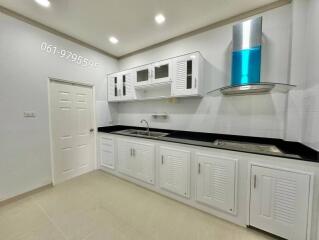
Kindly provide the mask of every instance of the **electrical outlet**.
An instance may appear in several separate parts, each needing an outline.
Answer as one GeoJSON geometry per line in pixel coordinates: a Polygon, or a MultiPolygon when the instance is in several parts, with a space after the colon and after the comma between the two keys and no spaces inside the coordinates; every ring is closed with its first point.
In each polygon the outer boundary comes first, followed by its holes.
{"type": "Polygon", "coordinates": [[[36,117],[36,113],[35,112],[27,111],[25,112],[24,113],[24,117],[27,118],[35,118],[36,117]]]}

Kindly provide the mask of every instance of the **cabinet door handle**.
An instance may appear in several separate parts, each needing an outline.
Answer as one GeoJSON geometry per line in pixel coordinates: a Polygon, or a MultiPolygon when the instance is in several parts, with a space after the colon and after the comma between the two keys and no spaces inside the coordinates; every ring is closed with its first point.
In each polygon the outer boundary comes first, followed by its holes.
{"type": "Polygon", "coordinates": [[[201,172],[201,165],[202,164],[198,163],[198,174],[202,173],[201,172]]]}
{"type": "Polygon", "coordinates": [[[195,76],[195,82],[194,87],[197,88],[197,78],[195,76]]]}
{"type": "Polygon", "coordinates": [[[254,189],[256,189],[257,180],[257,176],[255,174],[254,176],[254,180],[253,178],[254,184],[254,189]]]}
{"type": "Polygon", "coordinates": [[[161,159],[162,166],[164,163],[164,156],[162,154],[161,159]]]}
{"type": "Polygon", "coordinates": [[[132,147],[130,150],[130,156],[132,156],[132,147]]]}
{"type": "Polygon", "coordinates": [[[132,149],[133,155],[135,158],[135,149],[132,149]]]}

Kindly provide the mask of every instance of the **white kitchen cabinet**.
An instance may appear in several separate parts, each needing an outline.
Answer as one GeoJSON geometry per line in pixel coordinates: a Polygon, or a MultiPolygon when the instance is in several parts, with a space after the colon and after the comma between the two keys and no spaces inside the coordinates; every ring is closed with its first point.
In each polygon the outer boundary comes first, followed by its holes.
{"type": "Polygon", "coordinates": [[[191,155],[190,151],[183,150],[179,148],[174,147],[170,147],[160,146],[160,167],[159,171],[160,177],[160,186],[161,188],[169,191],[184,197],[189,198],[190,196],[190,159],[191,155]]]}
{"type": "Polygon", "coordinates": [[[152,74],[151,76],[152,70],[152,64],[148,64],[150,65],[146,65],[133,69],[135,77],[133,78],[135,79],[134,86],[144,86],[152,83],[151,82],[152,74]]]}
{"type": "Polygon", "coordinates": [[[119,99],[119,94],[118,90],[119,86],[118,75],[116,74],[113,74],[109,75],[107,80],[108,86],[108,102],[118,101],[119,99]]]}
{"type": "Polygon", "coordinates": [[[196,190],[196,200],[209,206],[223,210],[230,213],[236,213],[236,198],[237,176],[237,159],[230,158],[224,156],[197,152],[195,155],[197,165],[196,190]]]}
{"type": "Polygon", "coordinates": [[[196,52],[184,55],[167,59],[137,67],[129,70],[112,74],[108,76],[108,101],[113,102],[154,99],[170,98],[174,97],[203,96],[205,92],[205,76],[204,71],[206,68],[206,62],[199,52],[196,52]]]}
{"type": "Polygon", "coordinates": [[[115,167],[114,147],[114,141],[112,137],[110,137],[102,135],[99,139],[100,149],[100,166],[105,167],[110,169],[114,169],[115,167]]]}
{"type": "Polygon", "coordinates": [[[277,169],[253,165],[251,168],[251,189],[250,212],[250,225],[290,240],[307,240],[307,229],[309,202],[310,181],[311,175],[299,173],[293,171],[277,169]]]}
{"type": "Polygon", "coordinates": [[[151,83],[154,84],[168,83],[172,81],[172,72],[173,74],[172,65],[172,60],[169,59],[169,60],[160,61],[153,64],[152,63],[151,72],[151,83]]]}
{"type": "Polygon", "coordinates": [[[116,101],[122,101],[133,100],[135,99],[134,82],[134,72],[130,70],[129,71],[119,72],[121,73],[112,74],[108,76],[108,100],[109,102],[116,101]]]}
{"type": "Polygon", "coordinates": [[[154,144],[150,143],[146,143],[136,142],[133,146],[133,157],[135,161],[135,177],[145,182],[153,184],[154,183],[155,173],[154,174],[155,168],[155,148],[154,144]]]}
{"type": "Polygon", "coordinates": [[[180,97],[181,96],[199,96],[203,95],[203,88],[204,76],[203,72],[204,66],[204,62],[202,57],[199,52],[194,53],[178,57],[173,59],[173,73],[172,92],[172,96],[180,97]]]}
{"type": "Polygon", "coordinates": [[[154,63],[136,68],[133,70],[135,75],[134,77],[135,81],[135,87],[152,87],[165,83],[170,83],[172,80],[172,62],[170,59],[166,60],[165,60],[154,63]]]}
{"type": "Polygon", "coordinates": [[[135,163],[133,157],[132,151],[134,143],[135,142],[127,140],[121,139],[117,139],[117,146],[118,158],[118,162],[119,170],[120,172],[132,177],[135,177],[135,173],[134,168],[135,163]]]}
{"type": "Polygon", "coordinates": [[[155,165],[154,167],[155,159],[155,145],[151,143],[144,142],[138,141],[133,141],[125,139],[118,139],[117,143],[118,147],[118,151],[119,171],[127,175],[138,179],[151,184],[154,184],[155,172],[154,174],[155,165]]]}

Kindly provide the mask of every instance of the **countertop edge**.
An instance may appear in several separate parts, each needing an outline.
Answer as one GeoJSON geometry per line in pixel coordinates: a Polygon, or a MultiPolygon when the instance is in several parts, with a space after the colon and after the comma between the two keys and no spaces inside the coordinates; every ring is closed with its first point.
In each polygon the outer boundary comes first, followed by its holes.
{"type": "MultiPolygon", "coordinates": [[[[115,132],[118,131],[132,128],[137,129],[145,129],[140,127],[119,125],[113,125],[115,126],[99,127],[97,132],[112,134],[120,136],[136,137],[137,138],[169,142],[189,145],[210,148],[231,151],[240,152],[265,156],[276,157],[295,160],[310,162],[319,163],[319,153],[315,150],[298,142],[294,142],[286,141],[281,139],[277,139],[265,138],[267,142],[272,140],[283,145],[284,144],[290,144],[295,146],[297,145],[305,151],[309,151],[312,155],[316,155],[316,157],[309,158],[309,157],[304,156],[308,154],[285,153],[285,155],[273,154],[268,154],[248,151],[244,151],[222,147],[208,145],[211,141],[204,141],[192,139],[182,138],[166,137],[156,138],[152,138],[141,136],[135,136],[117,133],[115,132]],[[207,146],[203,143],[207,142],[207,146]],[[301,156],[297,157],[296,155],[301,156]]],[[[243,138],[243,141],[247,141],[247,139],[258,139],[260,143],[260,141],[264,138],[232,135],[220,134],[209,133],[197,132],[184,131],[165,129],[157,129],[153,128],[150,130],[157,131],[161,131],[166,132],[171,134],[175,133],[180,133],[197,134],[201,134],[214,137],[219,137],[224,136],[227,138],[243,138]]],[[[276,142],[273,144],[277,146],[276,142]]]]}

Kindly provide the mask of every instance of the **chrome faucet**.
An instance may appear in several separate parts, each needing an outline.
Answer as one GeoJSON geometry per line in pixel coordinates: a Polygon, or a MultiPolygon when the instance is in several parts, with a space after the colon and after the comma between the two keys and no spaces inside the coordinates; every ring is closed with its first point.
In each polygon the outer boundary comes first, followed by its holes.
{"type": "Polygon", "coordinates": [[[146,126],[146,131],[147,131],[149,136],[150,136],[150,132],[149,125],[148,121],[147,121],[144,119],[143,119],[140,121],[141,125],[144,121],[146,123],[147,127],[146,126]]]}

